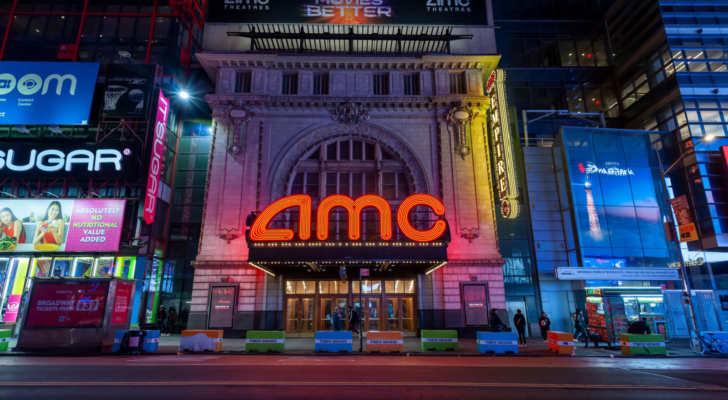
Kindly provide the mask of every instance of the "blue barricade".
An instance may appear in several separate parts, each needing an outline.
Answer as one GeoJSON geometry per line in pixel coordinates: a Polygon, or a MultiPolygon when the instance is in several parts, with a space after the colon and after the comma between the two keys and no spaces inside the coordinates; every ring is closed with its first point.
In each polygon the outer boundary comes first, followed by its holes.
{"type": "MultiPolygon", "coordinates": [[[[157,351],[159,342],[160,332],[159,330],[147,330],[146,333],[143,345],[143,352],[150,352],[157,351]]],[[[111,352],[118,352],[120,348],[121,341],[126,333],[130,331],[127,330],[119,330],[115,332],[115,338],[113,347],[111,352]]]]}
{"type": "Polygon", "coordinates": [[[325,351],[330,352],[352,352],[352,331],[341,331],[337,332],[331,331],[317,331],[315,335],[315,352],[325,351]]]}
{"type": "Polygon", "coordinates": [[[516,332],[477,332],[477,348],[479,353],[486,353],[490,352],[497,353],[504,353],[508,352],[516,354],[518,353],[518,340],[516,332]]]}

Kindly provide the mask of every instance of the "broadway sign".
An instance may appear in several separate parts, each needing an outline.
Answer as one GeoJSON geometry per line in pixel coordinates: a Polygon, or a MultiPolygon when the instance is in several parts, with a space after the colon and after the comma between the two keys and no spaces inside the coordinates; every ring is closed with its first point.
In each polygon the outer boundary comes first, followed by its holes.
{"type": "Polygon", "coordinates": [[[389,25],[409,24],[456,25],[487,25],[487,13],[485,0],[211,0],[209,4],[207,22],[243,24],[248,23],[290,23],[359,25],[366,24],[389,25]]]}

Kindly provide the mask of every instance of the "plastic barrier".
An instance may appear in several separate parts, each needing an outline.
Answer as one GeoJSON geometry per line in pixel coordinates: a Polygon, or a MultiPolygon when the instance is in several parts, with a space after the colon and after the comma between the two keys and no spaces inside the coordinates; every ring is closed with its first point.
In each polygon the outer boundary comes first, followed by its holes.
{"type": "Polygon", "coordinates": [[[221,330],[186,330],[182,331],[179,349],[181,351],[212,351],[217,352],[222,351],[223,331],[221,330]]]}
{"type": "Polygon", "coordinates": [[[574,354],[574,341],[573,334],[564,332],[552,331],[547,332],[548,344],[548,349],[552,351],[556,352],[560,354],[574,354]]]}
{"type": "Polygon", "coordinates": [[[352,331],[317,331],[315,335],[315,352],[352,352],[352,331]]]}
{"type": "Polygon", "coordinates": [[[457,331],[453,330],[421,330],[421,350],[451,350],[458,351],[458,346],[457,331]]]}
{"type": "Polygon", "coordinates": [[[619,334],[619,338],[621,347],[621,353],[625,355],[666,355],[666,349],[663,335],[657,334],[646,335],[640,334],[619,334]]]}
{"type": "Polygon", "coordinates": [[[477,332],[476,336],[477,338],[477,349],[479,353],[499,353],[497,354],[509,353],[518,354],[518,340],[516,332],[477,332]]]}
{"type": "Polygon", "coordinates": [[[115,338],[113,347],[111,351],[134,355],[135,354],[139,354],[144,351],[144,342],[148,331],[138,330],[120,330],[115,332],[115,338]]]}
{"type": "Polygon", "coordinates": [[[370,331],[366,333],[366,352],[370,353],[373,352],[378,352],[382,353],[387,352],[397,352],[404,353],[403,342],[403,336],[401,331],[388,331],[386,332],[370,331]]]}
{"type": "Polygon", "coordinates": [[[11,337],[11,330],[0,330],[0,352],[8,351],[9,345],[9,341],[11,337]]]}
{"type": "Polygon", "coordinates": [[[159,341],[160,335],[160,330],[147,330],[146,338],[144,339],[143,352],[153,352],[158,350],[159,341]]]}
{"type": "Polygon", "coordinates": [[[246,342],[245,351],[248,352],[254,351],[259,352],[284,352],[285,348],[285,332],[279,331],[248,331],[246,337],[246,342]]]}

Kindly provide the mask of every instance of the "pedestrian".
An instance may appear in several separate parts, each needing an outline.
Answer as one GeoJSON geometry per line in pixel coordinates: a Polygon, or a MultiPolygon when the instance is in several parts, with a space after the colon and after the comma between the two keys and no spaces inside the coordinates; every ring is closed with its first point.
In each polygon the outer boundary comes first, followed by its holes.
{"type": "Polygon", "coordinates": [[[511,327],[504,324],[503,323],[498,315],[497,309],[493,308],[491,311],[490,316],[490,325],[494,332],[501,332],[501,327],[509,328],[511,327]]]}
{"type": "Polygon", "coordinates": [[[158,329],[160,332],[160,336],[164,336],[164,335],[166,328],[166,324],[167,314],[164,306],[160,305],[159,309],[158,309],[156,322],[158,329]]]}
{"type": "Polygon", "coordinates": [[[585,348],[588,348],[589,337],[585,321],[583,316],[583,312],[579,309],[577,309],[573,316],[573,320],[575,325],[576,334],[575,335],[575,341],[579,336],[580,334],[584,336],[586,343],[585,348]]]}
{"type": "Polygon", "coordinates": [[[525,332],[526,326],[526,320],[525,316],[520,309],[517,309],[517,313],[514,317],[514,325],[517,329],[519,341],[519,347],[527,347],[526,340],[525,332]]]}
{"type": "Polygon", "coordinates": [[[167,316],[167,324],[166,335],[164,336],[171,336],[171,332],[178,318],[178,316],[174,307],[170,307],[167,316]]]}
{"type": "Polygon", "coordinates": [[[647,334],[647,335],[651,334],[651,330],[647,322],[647,320],[644,316],[642,319],[634,322],[629,326],[628,330],[628,334],[647,334]]]}
{"type": "Polygon", "coordinates": [[[349,328],[352,332],[356,332],[358,336],[361,336],[360,330],[359,332],[356,327],[360,320],[359,314],[354,310],[352,306],[349,306],[349,328]]]}
{"type": "Polygon", "coordinates": [[[341,318],[340,313],[340,308],[336,307],[332,316],[332,319],[333,331],[337,332],[340,331],[341,318]]]}
{"type": "Polygon", "coordinates": [[[547,332],[549,331],[550,327],[550,320],[545,312],[542,312],[539,321],[540,328],[542,337],[544,340],[543,344],[547,342],[547,332]]]}

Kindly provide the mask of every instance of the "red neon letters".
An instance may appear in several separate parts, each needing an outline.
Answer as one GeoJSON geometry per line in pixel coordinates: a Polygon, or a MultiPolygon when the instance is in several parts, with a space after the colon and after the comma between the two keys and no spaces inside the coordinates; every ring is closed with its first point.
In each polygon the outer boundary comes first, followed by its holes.
{"type": "Polygon", "coordinates": [[[335,207],[341,207],[347,210],[349,215],[349,223],[348,232],[350,240],[358,240],[360,237],[360,222],[362,210],[367,207],[374,207],[379,211],[381,224],[380,229],[380,235],[383,240],[388,240],[392,237],[391,214],[391,209],[388,203],[384,198],[374,195],[365,195],[360,197],[355,200],[343,195],[333,195],[325,198],[320,204],[317,213],[317,236],[319,240],[327,240],[329,231],[329,212],[335,207]]]}
{"type": "MultiPolygon", "coordinates": [[[[317,210],[317,238],[322,241],[328,239],[329,229],[329,212],[336,207],[342,207],[349,213],[348,224],[349,238],[357,241],[360,237],[360,223],[362,210],[367,207],[375,207],[380,213],[380,235],[383,240],[390,240],[392,236],[391,209],[388,202],[384,198],[374,195],[368,195],[362,196],[355,200],[343,195],[332,195],[322,200],[317,210]]],[[[311,214],[312,202],[310,197],[306,195],[292,195],[278,200],[269,206],[257,217],[250,230],[250,239],[254,241],[288,241],[294,238],[294,232],[289,229],[268,229],[268,225],[277,214],[286,209],[293,207],[299,207],[300,212],[299,227],[299,239],[304,240],[309,240],[311,232],[311,214]]],[[[397,222],[402,232],[410,239],[420,242],[428,242],[439,238],[444,232],[446,228],[446,222],[441,219],[436,221],[431,229],[424,231],[420,231],[411,225],[408,218],[410,210],[417,206],[421,205],[430,207],[437,216],[443,216],[445,212],[444,205],[435,197],[425,194],[416,194],[406,198],[400,205],[397,215],[397,222]]]]}
{"type": "Polygon", "coordinates": [[[311,215],[312,201],[310,196],[306,195],[292,195],[278,200],[266,208],[255,220],[250,230],[250,238],[254,241],[288,241],[294,238],[294,232],[290,229],[270,229],[266,227],[277,214],[286,209],[293,207],[299,207],[300,216],[299,231],[299,238],[302,240],[309,240],[311,231],[311,215]]]}
{"type": "Polygon", "coordinates": [[[397,221],[401,231],[409,238],[415,241],[422,242],[427,242],[435,240],[443,234],[446,228],[446,222],[439,218],[431,229],[424,231],[416,230],[410,223],[408,217],[410,210],[416,206],[423,205],[430,207],[437,216],[443,216],[445,213],[444,205],[439,200],[432,196],[425,194],[416,194],[408,197],[400,204],[397,215],[397,221]]]}

